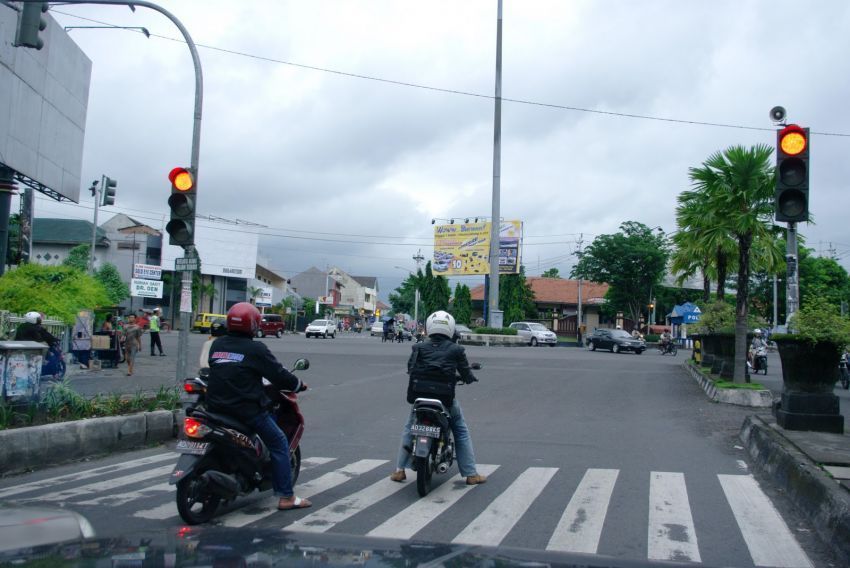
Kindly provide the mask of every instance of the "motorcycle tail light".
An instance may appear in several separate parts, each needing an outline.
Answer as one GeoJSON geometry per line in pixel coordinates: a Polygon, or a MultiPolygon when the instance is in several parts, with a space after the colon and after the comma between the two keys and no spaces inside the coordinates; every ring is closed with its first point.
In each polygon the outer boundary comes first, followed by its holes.
{"type": "Polygon", "coordinates": [[[185,392],[191,394],[201,394],[205,392],[205,387],[191,380],[184,381],[183,387],[185,392]]]}
{"type": "Polygon", "coordinates": [[[184,419],[184,431],[187,436],[194,438],[203,438],[213,430],[210,427],[195,418],[188,417],[184,419]]]}

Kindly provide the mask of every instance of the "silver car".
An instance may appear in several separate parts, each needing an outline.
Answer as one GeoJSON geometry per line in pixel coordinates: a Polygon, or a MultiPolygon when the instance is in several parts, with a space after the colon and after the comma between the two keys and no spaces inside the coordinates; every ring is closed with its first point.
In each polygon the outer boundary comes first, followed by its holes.
{"type": "Polygon", "coordinates": [[[337,329],[336,325],[332,320],[322,319],[318,319],[311,322],[307,327],[305,331],[306,338],[310,338],[312,336],[325,338],[329,337],[334,338],[337,329]]]}
{"type": "Polygon", "coordinates": [[[536,322],[512,322],[509,327],[517,330],[517,335],[525,339],[530,346],[544,345],[555,346],[558,342],[556,334],[541,324],[536,322]]]}

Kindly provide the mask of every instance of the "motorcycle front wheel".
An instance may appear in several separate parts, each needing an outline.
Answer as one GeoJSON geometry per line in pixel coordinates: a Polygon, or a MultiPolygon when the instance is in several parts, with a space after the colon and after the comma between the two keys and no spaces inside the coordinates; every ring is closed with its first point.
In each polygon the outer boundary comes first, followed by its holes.
{"type": "Polygon", "coordinates": [[[840,376],[840,380],[842,387],[846,390],[850,389],[850,373],[846,369],[841,372],[840,376]]]}
{"type": "Polygon", "coordinates": [[[425,497],[430,492],[431,488],[432,469],[430,456],[426,457],[415,457],[413,463],[413,467],[417,475],[417,490],[420,497],[425,497]]]}
{"type": "Polygon", "coordinates": [[[291,482],[294,487],[300,473],[301,459],[301,455],[300,446],[295,449],[296,450],[290,452],[291,482]]]}
{"type": "Polygon", "coordinates": [[[214,464],[209,461],[202,463],[191,473],[177,483],[176,502],[179,515],[188,525],[194,525],[206,523],[213,518],[221,500],[220,496],[214,494],[206,488],[206,483],[201,478],[203,473],[213,468],[214,464]]]}

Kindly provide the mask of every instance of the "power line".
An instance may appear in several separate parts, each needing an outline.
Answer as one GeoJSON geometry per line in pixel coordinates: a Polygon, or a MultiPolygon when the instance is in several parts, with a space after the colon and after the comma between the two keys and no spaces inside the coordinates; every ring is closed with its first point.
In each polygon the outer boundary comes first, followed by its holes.
{"type": "MultiPolygon", "coordinates": [[[[343,71],[293,62],[204,44],[196,43],[197,47],[253,59],[352,78],[378,82],[392,85],[490,100],[496,99],[493,95],[478,93],[456,89],[444,88],[343,71]]],[[[726,123],[720,123],[663,117],[641,114],[610,111],[520,99],[501,97],[502,101],[525,105],[626,118],[702,126],[769,132],[773,132],[775,128],[758,127],[726,123]]],[[[124,28],[110,23],[52,9],[52,12],[111,27],[124,28]]],[[[150,37],[181,43],[185,43],[184,39],[150,33],[150,37]]],[[[848,133],[812,132],[811,134],[840,137],[850,137],[848,133]]],[[[132,32],[143,33],[138,30],[126,30],[132,32]]]]}

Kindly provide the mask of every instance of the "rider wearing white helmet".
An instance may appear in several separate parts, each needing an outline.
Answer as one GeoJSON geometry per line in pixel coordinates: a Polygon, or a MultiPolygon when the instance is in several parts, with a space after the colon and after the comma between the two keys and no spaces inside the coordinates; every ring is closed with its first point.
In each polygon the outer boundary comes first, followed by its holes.
{"type": "MultiPolygon", "coordinates": [[[[460,405],[454,395],[458,374],[463,382],[468,384],[477,380],[472,373],[463,347],[453,341],[456,329],[454,316],[444,311],[437,311],[428,316],[426,323],[427,340],[413,345],[408,364],[409,382],[406,401],[412,404],[417,397],[437,398],[444,402],[450,413],[450,425],[454,438],[460,472],[469,486],[486,482],[486,477],[478,473],[470,434],[464,419],[460,405]]],[[[405,468],[411,468],[410,446],[412,438],[410,430],[414,416],[412,412],[405,426],[397,461],[397,469],[389,478],[400,483],[406,479],[405,468]]]]}
{"type": "Polygon", "coordinates": [[[47,331],[42,325],[43,316],[40,312],[30,311],[24,315],[25,322],[16,329],[15,340],[20,341],[32,341],[45,343],[49,346],[56,344],[59,340],[47,331]]]}
{"type": "Polygon", "coordinates": [[[756,351],[762,348],[766,348],[767,344],[763,337],[762,330],[758,328],[754,330],[754,336],[747,354],[748,363],[752,366],[754,354],[756,353],[756,351]]]}

